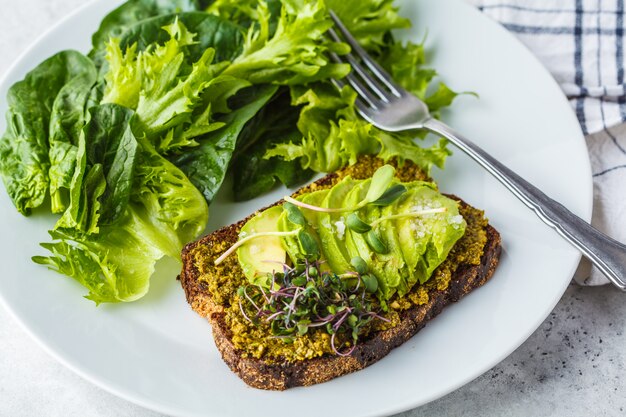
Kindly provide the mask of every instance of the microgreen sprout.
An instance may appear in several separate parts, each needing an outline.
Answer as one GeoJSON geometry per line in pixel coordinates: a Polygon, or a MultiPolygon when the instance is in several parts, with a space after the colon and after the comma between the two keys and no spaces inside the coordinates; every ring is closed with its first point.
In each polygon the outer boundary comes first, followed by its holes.
{"type": "Polygon", "coordinates": [[[268,323],[274,338],[280,339],[287,343],[292,343],[295,337],[304,335],[314,329],[327,332],[330,336],[331,349],[338,355],[346,356],[351,354],[357,346],[359,338],[375,319],[389,322],[376,311],[373,295],[379,286],[376,277],[367,273],[367,264],[360,258],[353,260],[363,274],[352,270],[340,275],[321,269],[321,261],[303,260],[294,267],[283,264],[283,272],[272,273],[270,288],[250,284],[238,290],[239,306],[243,316],[248,321],[257,325],[268,323]]]}

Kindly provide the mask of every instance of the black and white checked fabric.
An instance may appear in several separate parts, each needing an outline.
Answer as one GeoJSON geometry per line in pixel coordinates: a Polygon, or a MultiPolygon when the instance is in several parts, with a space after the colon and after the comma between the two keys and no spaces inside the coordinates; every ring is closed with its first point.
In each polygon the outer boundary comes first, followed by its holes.
{"type": "MultiPolygon", "coordinates": [[[[625,0],[468,0],[485,14],[499,22],[521,40],[543,63],[555,78],[568,98],[586,136],[594,178],[594,211],[592,225],[622,242],[626,242],[626,118],[625,47],[625,0]]],[[[599,272],[584,262],[575,277],[580,284],[597,285],[609,282],[599,272]]]]}

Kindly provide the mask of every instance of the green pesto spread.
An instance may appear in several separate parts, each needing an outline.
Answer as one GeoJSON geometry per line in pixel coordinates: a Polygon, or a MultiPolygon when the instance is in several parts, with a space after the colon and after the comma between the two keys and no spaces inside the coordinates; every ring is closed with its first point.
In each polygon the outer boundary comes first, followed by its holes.
{"type": "MultiPolygon", "coordinates": [[[[270,323],[253,324],[243,316],[237,291],[241,287],[249,283],[236,256],[229,257],[217,266],[212,262],[232,244],[232,239],[225,239],[210,246],[200,245],[194,249],[195,264],[200,272],[200,279],[216,305],[223,310],[226,323],[232,332],[232,340],[236,348],[241,349],[244,355],[271,361],[294,361],[308,359],[334,353],[330,342],[331,336],[322,329],[314,329],[285,343],[282,339],[271,337],[270,323]]],[[[390,292],[377,294],[381,303],[381,314],[389,322],[373,321],[363,332],[362,337],[366,339],[369,332],[391,328],[399,323],[401,310],[428,303],[430,293],[437,290],[445,290],[449,285],[452,275],[460,264],[479,265],[487,238],[485,228],[487,221],[483,216],[482,211],[466,206],[455,206],[449,209],[456,209],[463,220],[464,232],[454,240],[432,273],[429,272],[426,280],[419,277],[402,291],[397,290],[390,292]]],[[[299,196],[301,200],[315,191],[328,190],[345,180],[349,175],[356,179],[371,177],[373,170],[381,165],[377,160],[372,160],[373,164],[358,164],[344,171],[331,183],[309,187],[308,192],[299,196]]],[[[404,256],[401,248],[395,248],[395,256],[404,256]]],[[[419,176],[417,171],[411,174],[413,179],[419,176]]],[[[400,180],[405,182],[410,178],[400,176],[400,180]]],[[[407,168],[403,168],[400,172],[406,175],[407,168]]],[[[343,341],[345,345],[349,346],[351,341],[343,341]]],[[[409,274],[404,266],[407,279],[409,274]]],[[[455,219],[455,224],[461,224],[455,219]]],[[[346,201],[345,194],[342,201],[346,201]]]]}

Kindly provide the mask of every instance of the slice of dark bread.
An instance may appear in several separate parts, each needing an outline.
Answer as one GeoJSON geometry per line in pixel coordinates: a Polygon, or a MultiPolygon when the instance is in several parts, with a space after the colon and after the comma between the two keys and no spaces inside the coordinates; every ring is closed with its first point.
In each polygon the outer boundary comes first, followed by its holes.
{"type": "MultiPolygon", "coordinates": [[[[201,239],[186,246],[182,252],[183,267],[180,278],[188,302],[195,311],[210,322],[217,347],[228,367],[249,385],[256,388],[271,390],[283,390],[291,387],[314,385],[362,369],[386,356],[391,350],[410,339],[447,305],[458,300],[474,289],[484,284],[493,274],[497,265],[501,249],[501,241],[499,233],[489,225],[484,226],[486,241],[479,261],[472,264],[460,264],[453,273],[448,285],[444,288],[431,287],[428,291],[428,300],[425,304],[412,306],[400,312],[400,320],[397,326],[370,335],[358,345],[348,357],[328,354],[311,359],[290,361],[258,359],[246,354],[235,346],[232,339],[233,334],[227,323],[223,300],[213,300],[205,277],[201,278],[198,262],[210,263],[228,247],[237,241],[240,229],[250,217],[240,222],[224,227],[201,239]],[[211,259],[199,259],[195,254],[201,246],[211,259]]],[[[363,158],[356,165],[329,175],[302,189],[297,194],[317,189],[330,187],[347,175],[354,177],[369,176],[383,161],[371,158],[363,158]]],[[[397,169],[397,176],[403,181],[426,178],[414,164],[407,163],[397,169]]],[[[243,275],[235,260],[229,264],[229,273],[243,275]]],[[[458,198],[462,207],[468,205],[458,198]]],[[[209,276],[209,279],[225,278],[209,276]]]]}

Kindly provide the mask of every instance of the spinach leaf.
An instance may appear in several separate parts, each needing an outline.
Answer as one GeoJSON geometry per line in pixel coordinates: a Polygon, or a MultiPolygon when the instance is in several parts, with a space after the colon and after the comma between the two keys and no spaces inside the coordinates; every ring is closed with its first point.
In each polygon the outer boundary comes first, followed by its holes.
{"type": "Polygon", "coordinates": [[[244,127],[276,93],[278,87],[270,85],[260,85],[244,89],[234,97],[230,104],[233,111],[216,120],[225,124],[222,128],[210,133],[200,142],[198,147],[191,148],[183,153],[169,158],[173,163],[184,172],[191,181],[202,193],[206,200],[210,203],[223,181],[239,138],[244,127]]]}
{"type": "Polygon", "coordinates": [[[53,104],[50,122],[49,146],[50,168],[49,172],[50,184],[51,208],[53,213],[62,213],[69,203],[69,191],[76,163],[79,137],[87,117],[86,111],[92,98],[92,94],[97,74],[94,64],[90,64],[85,66],[85,72],[71,80],[61,89],[53,104]]]}
{"type": "Polygon", "coordinates": [[[91,119],[84,131],[88,141],[87,148],[87,164],[92,165],[102,164],[103,173],[106,178],[107,187],[101,199],[102,208],[100,220],[100,224],[113,224],[123,213],[129,201],[134,177],[138,151],[138,143],[131,130],[130,121],[133,115],[132,111],[121,106],[106,104],[90,109],[91,119]]]}
{"type": "Polygon", "coordinates": [[[48,138],[51,114],[55,100],[61,89],[71,80],[91,72],[93,65],[89,59],[75,51],[63,51],[53,56],[42,63],[9,89],[7,99],[9,108],[7,114],[7,129],[0,141],[0,172],[8,193],[19,212],[26,215],[30,214],[32,208],[38,207],[43,203],[49,184],[49,174],[50,164],[48,138]]]}
{"type": "Polygon", "coordinates": [[[139,144],[131,130],[130,121],[134,113],[132,110],[113,104],[106,104],[89,109],[90,119],[82,131],[77,152],[77,164],[71,184],[70,204],[55,228],[74,228],[86,233],[98,233],[99,226],[114,224],[125,211],[129,201],[134,179],[139,144]],[[95,195],[91,190],[101,190],[97,182],[98,177],[105,187],[95,195]]]}
{"type": "Polygon", "coordinates": [[[278,157],[268,159],[264,158],[267,151],[278,144],[301,142],[302,136],[297,127],[297,123],[301,108],[291,106],[289,94],[281,94],[258,113],[245,127],[238,142],[232,169],[234,179],[233,192],[235,200],[242,201],[251,199],[271,190],[279,181],[289,187],[300,184],[311,178],[313,171],[308,169],[302,169],[300,162],[296,160],[288,161],[278,157]]]}

